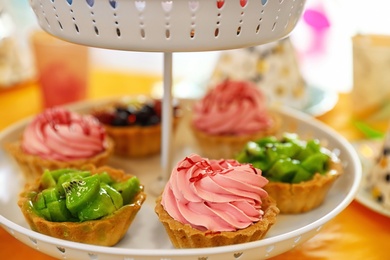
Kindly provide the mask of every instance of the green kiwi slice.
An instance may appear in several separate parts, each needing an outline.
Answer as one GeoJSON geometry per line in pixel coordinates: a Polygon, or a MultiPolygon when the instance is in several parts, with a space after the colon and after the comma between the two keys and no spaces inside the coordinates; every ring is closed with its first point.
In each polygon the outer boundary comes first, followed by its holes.
{"type": "Polygon", "coordinates": [[[76,172],[76,173],[80,171],[79,170],[67,168],[63,169],[52,170],[51,172],[50,172],[52,176],[55,180],[56,181],[58,181],[59,177],[65,174],[76,172]]]}
{"type": "Polygon", "coordinates": [[[72,215],[77,216],[77,213],[87,206],[89,202],[93,201],[98,194],[100,189],[100,179],[98,175],[94,175],[81,179],[72,179],[61,184],[65,192],[66,200],[66,205],[69,210],[72,214],[72,215]]]}
{"type": "Polygon", "coordinates": [[[110,196],[104,189],[100,189],[98,193],[100,194],[92,201],[87,205],[80,210],[78,214],[79,221],[95,220],[110,214],[116,210],[116,209],[110,196]]]}
{"type": "Polygon", "coordinates": [[[73,219],[74,219],[69,211],[66,206],[66,201],[64,200],[57,200],[59,201],[54,201],[47,204],[47,208],[51,217],[51,221],[57,222],[70,221],[73,219]]]}
{"type": "Polygon", "coordinates": [[[41,209],[38,211],[40,215],[40,216],[49,221],[52,221],[50,213],[48,209],[49,208],[45,208],[41,209]]]}
{"type": "Polygon", "coordinates": [[[35,209],[40,210],[47,207],[46,206],[45,200],[43,194],[44,193],[38,193],[34,198],[33,205],[35,209]]]}
{"type": "Polygon", "coordinates": [[[56,185],[56,181],[53,176],[49,170],[45,170],[41,177],[41,184],[44,189],[57,186],[56,185]]]}
{"type": "Polygon", "coordinates": [[[330,158],[326,149],[321,147],[321,142],[317,139],[312,139],[307,141],[301,140],[297,134],[291,133],[284,133],[280,140],[273,136],[269,137],[265,137],[258,140],[249,141],[237,155],[235,159],[241,163],[250,163],[256,168],[261,169],[263,175],[272,182],[299,183],[312,179],[315,173],[325,174],[327,170],[330,158]]]}
{"type": "Polygon", "coordinates": [[[132,202],[135,196],[140,190],[141,188],[139,179],[134,176],[127,180],[127,181],[116,183],[115,183],[111,186],[118,191],[122,196],[124,205],[129,204],[132,202]]]}
{"type": "Polygon", "coordinates": [[[328,162],[329,158],[327,155],[322,153],[318,152],[306,158],[302,163],[302,167],[311,172],[316,173],[323,173],[326,169],[326,163],[328,162]]]}
{"type": "Polygon", "coordinates": [[[125,204],[130,204],[136,195],[141,189],[140,183],[137,177],[133,177],[123,182],[117,183],[113,180],[107,172],[92,175],[90,171],[82,171],[74,169],[62,169],[53,171],[45,170],[41,179],[41,185],[42,191],[38,193],[37,192],[31,193],[31,205],[38,215],[50,221],[58,222],[71,221],[82,221],[98,219],[108,215],[119,209],[125,204]]]}
{"type": "Polygon", "coordinates": [[[123,205],[123,199],[120,193],[115,189],[106,183],[102,182],[101,184],[101,188],[109,195],[116,209],[118,209],[122,207],[123,205]]]}
{"type": "Polygon", "coordinates": [[[313,174],[302,167],[299,167],[299,168],[296,173],[294,177],[292,178],[291,183],[298,183],[310,180],[311,179],[313,174]]]}
{"type": "Polygon", "coordinates": [[[71,180],[81,180],[85,177],[91,176],[90,172],[75,171],[73,170],[71,171],[63,171],[63,173],[57,177],[57,182],[56,186],[59,191],[61,195],[65,195],[65,191],[62,185],[64,182],[68,182],[71,180]]]}
{"type": "Polygon", "coordinates": [[[113,182],[114,184],[114,182],[110,176],[107,172],[103,172],[99,174],[100,179],[102,183],[105,183],[111,185],[113,182]]]}
{"type": "Polygon", "coordinates": [[[56,201],[60,199],[60,195],[58,191],[55,187],[51,187],[51,188],[46,189],[42,191],[42,195],[46,204],[46,205],[51,202],[56,201]]]}

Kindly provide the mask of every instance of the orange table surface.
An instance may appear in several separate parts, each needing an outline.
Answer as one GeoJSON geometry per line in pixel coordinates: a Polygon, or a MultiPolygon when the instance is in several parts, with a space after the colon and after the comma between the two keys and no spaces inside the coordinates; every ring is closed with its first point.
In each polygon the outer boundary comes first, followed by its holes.
{"type": "MultiPolygon", "coordinates": [[[[291,259],[316,260],[339,259],[355,259],[376,260],[389,259],[388,247],[390,243],[390,218],[374,212],[354,200],[346,209],[325,225],[317,235],[301,245],[285,253],[271,259],[274,260],[291,259]]],[[[153,84],[161,79],[161,76],[113,72],[96,69],[92,71],[88,99],[93,99],[124,94],[132,94],[149,93],[153,84]]],[[[41,111],[39,90],[37,85],[33,83],[26,83],[8,90],[0,90],[0,130],[23,118],[37,113],[41,111]]],[[[338,103],[331,111],[317,118],[332,127],[349,140],[360,138],[359,134],[351,126],[351,103],[349,94],[340,94],[338,103]]],[[[2,259],[53,259],[53,258],[33,249],[17,240],[2,228],[0,228],[0,254],[2,259]]]]}

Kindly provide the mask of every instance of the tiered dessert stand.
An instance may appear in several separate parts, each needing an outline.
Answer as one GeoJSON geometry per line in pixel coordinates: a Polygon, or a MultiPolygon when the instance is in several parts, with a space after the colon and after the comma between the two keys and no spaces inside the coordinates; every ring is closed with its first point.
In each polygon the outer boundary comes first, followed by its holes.
{"type": "MultiPolygon", "coordinates": [[[[29,0],[41,26],[47,32],[65,40],[79,44],[95,47],[127,51],[164,52],[164,77],[162,149],[161,163],[162,169],[160,183],[164,184],[169,177],[171,168],[172,118],[172,52],[190,52],[220,50],[248,47],[267,43],[287,36],[294,28],[303,10],[305,0],[29,0]]],[[[28,230],[0,217],[1,221],[17,239],[31,246],[32,240],[35,248],[53,256],[71,259],[172,259],[252,259],[267,258],[286,251],[315,235],[324,223],[344,208],[352,199],[353,194],[357,189],[355,181],[346,180],[350,188],[342,199],[336,202],[337,207],[331,206],[332,214],[318,215],[313,222],[305,224],[295,232],[275,236],[262,241],[217,248],[189,249],[151,249],[115,247],[107,248],[64,241],[48,237],[28,230]]],[[[335,144],[345,148],[346,160],[351,161],[356,159],[345,142],[335,137],[335,144]]],[[[332,138],[336,134],[327,129],[320,133],[326,138],[332,138]]],[[[308,128],[314,131],[318,127],[309,123],[308,128]]],[[[355,171],[357,166],[353,163],[350,170],[355,171]]],[[[305,121],[301,117],[300,122],[305,121]]]]}
{"type": "Polygon", "coordinates": [[[131,51],[164,52],[164,80],[162,136],[162,154],[161,158],[162,174],[160,180],[162,185],[166,182],[170,172],[172,157],[171,147],[172,135],[172,52],[187,52],[221,50],[253,46],[270,42],[287,36],[295,26],[302,12],[305,1],[299,0],[152,0],[30,0],[33,9],[38,19],[39,24],[45,31],[58,37],[75,43],[95,47],[131,51]]]}

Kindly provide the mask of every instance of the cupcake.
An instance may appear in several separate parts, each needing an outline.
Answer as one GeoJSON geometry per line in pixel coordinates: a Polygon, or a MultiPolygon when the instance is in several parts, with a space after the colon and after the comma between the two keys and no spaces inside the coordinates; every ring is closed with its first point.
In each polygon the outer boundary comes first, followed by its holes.
{"type": "Polygon", "coordinates": [[[20,140],[16,142],[7,144],[6,148],[9,152],[16,160],[24,173],[27,182],[35,180],[46,169],[52,170],[63,168],[79,168],[86,164],[93,164],[97,166],[104,165],[113,151],[113,143],[108,137],[103,126],[93,117],[89,115],[81,115],[58,107],[46,110],[34,118],[25,129],[20,140]]]}
{"type": "Polygon", "coordinates": [[[305,141],[299,138],[298,134],[288,133],[284,133],[280,140],[273,136],[266,137],[253,141],[248,142],[236,158],[240,163],[251,163],[254,167],[262,170],[263,176],[267,178],[269,182],[264,188],[271,197],[275,199],[277,206],[282,214],[290,214],[307,212],[321,205],[332,185],[343,172],[340,161],[336,155],[321,145],[318,139],[313,139],[305,141]]]}
{"type": "Polygon", "coordinates": [[[372,196],[373,199],[386,209],[390,209],[390,128],[389,128],[386,135],[381,152],[378,157],[372,169],[368,171],[367,177],[367,186],[368,190],[372,196]]]}
{"type": "Polygon", "coordinates": [[[198,143],[203,156],[216,159],[225,158],[233,158],[242,148],[248,141],[256,139],[273,134],[277,131],[279,126],[278,118],[275,114],[268,112],[265,98],[261,91],[255,85],[249,81],[240,81],[226,80],[218,85],[207,93],[205,97],[198,101],[193,108],[193,115],[191,128],[198,143]]]}
{"type": "MultiPolygon", "coordinates": [[[[115,145],[114,149],[114,153],[119,156],[131,158],[144,157],[160,153],[161,147],[161,100],[157,99],[153,99],[146,96],[139,96],[137,97],[129,97],[104,105],[93,110],[91,114],[99,120],[104,126],[108,134],[113,140],[115,145]]],[[[176,101],[173,108],[173,129],[175,129],[179,121],[179,106],[176,101]]]]}
{"type": "Polygon", "coordinates": [[[234,160],[211,160],[203,158],[195,154],[193,154],[179,162],[173,170],[169,181],[166,185],[163,192],[156,201],[155,211],[164,227],[173,245],[177,248],[192,248],[213,247],[243,243],[262,239],[275,222],[279,211],[272,199],[263,188],[268,182],[261,174],[260,170],[254,168],[249,164],[241,164],[234,160]]]}
{"type": "Polygon", "coordinates": [[[31,229],[40,233],[57,238],[82,243],[104,246],[113,246],[122,239],[146,198],[143,187],[137,178],[120,170],[108,167],[86,167],[80,170],[70,169],[60,169],[52,171],[46,170],[34,183],[26,185],[18,200],[18,204],[31,229]]]}

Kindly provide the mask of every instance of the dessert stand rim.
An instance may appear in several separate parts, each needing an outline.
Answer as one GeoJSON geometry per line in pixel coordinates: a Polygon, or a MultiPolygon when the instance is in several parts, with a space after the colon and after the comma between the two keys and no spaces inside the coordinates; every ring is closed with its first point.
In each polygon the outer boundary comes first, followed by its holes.
{"type": "MultiPolygon", "coordinates": [[[[361,167],[356,151],[351,145],[331,128],[318,120],[308,120],[309,116],[302,112],[291,110],[290,108],[278,106],[275,110],[311,125],[317,127],[321,127],[321,130],[334,137],[347,151],[353,165],[349,166],[353,168],[353,184],[341,203],[328,212],[322,217],[305,226],[289,232],[271,237],[267,237],[261,240],[240,244],[208,248],[184,249],[145,249],[127,248],[105,247],[78,243],[59,239],[35,232],[27,228],[23,227],[0,215],[0,223],[6,227],[6,230],[12,234],[17,238],[21,235],[36,239],[43,242],[57,246],[62,247],[62,246],[86,252],[90,252],[114,255],[151,256],[157,257],[174,256],[217,255],[223,253],[236,252],[240,252],[278,243],[283,243],[288,240],[311,233],[336,216],[344,209],[345,209],[354,198],[359,188],[362,174],[361,167]],[[19,232],[18,236],[15,236],[19,232]]],[[[0,134],[0,140],[17,129],[22,127],[33,117],[28,117],[17,122],[4,130],[0,134]]],[[[75,110],[85,108],[89,104],[93,104],[97,102],[105,102],[109,99],[93,100],[87,102],[81,102],[68,106],[70,109],[75,110]]],[[[311,238],[310,235],[307,239],[311,238]]]]}

